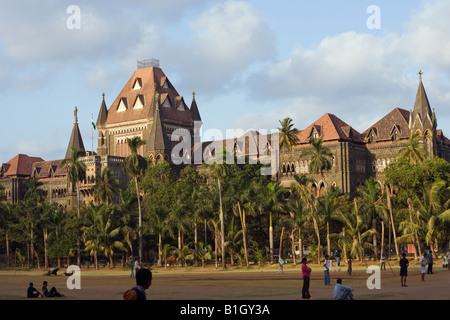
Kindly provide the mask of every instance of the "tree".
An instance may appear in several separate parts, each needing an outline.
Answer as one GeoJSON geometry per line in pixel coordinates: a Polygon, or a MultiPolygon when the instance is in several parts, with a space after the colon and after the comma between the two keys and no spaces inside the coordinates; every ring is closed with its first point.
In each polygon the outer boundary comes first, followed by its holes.
{"type": "Polygon", "coordinates": [[[119,189],[119,181],[115,178],[114,174],[109,167],[105,167],[102,172],[101,175],[96,177],[95,185],[93,188],[94,197],[95,201],[109,204],[113,202],[114,197],[117,193],[119,189]]]}
{"type": "Polygon", "coordinates": [[[323,142],[324,142],[323,138],[315,139],[311,137],[310,142],[313,150],[306,150],[301,153],[300,158],[304,158],[307,157],[311,158],[308,169],[310,173],[316,174],[320,174],[321,178],[325,183],[324,173],[332,168],[332,163],[331,161],[332,153],[328,147],[323,146],[323,142]]]}
{"type": "MultiPolygon", "coordinates": [[[[86,166],[83,162],[78,159],[84,153],[72,147],[72,152],[71,157],[63,160],[60,166],[67,166],[67,174],[69,182],[76,185],[77,195],[77,216],[79,219],[80,213],[80,182],[85,180],[86,176],[86,166]]],[[[80,266],[80,245],[78,237],[77,240],[77,265],[80,266]]]]}
{"type": "Polygon", "coordinates": [[[317,205],[317,211],[321,214],[323,219],[326,223],[327,231],[327,251],[329,256],[331,256],[330,232],[329,222],[334,218],[336,211],[338,207],[335,200],[339,194],[339,188],[332,186],[328,193],[323,196],[318,198],[317,205]]]}
{"type": "Polygon", "coordinates": [[[357,189],[357,193],[361,198],[363,205],[363,209],[367,218],[371,224],[374,231],[373,237],[374,259],[376,260],[378,256],[377,247],[377,237],[376,230],[377,218],[383,215],[382,210],[384,209],[381,192],[381,187],[379,183],[373,178],[368,178],[365,182],[363,186],[361,186],[357,189]]]}
{"type": "Polygon", "coordinates": [[[432,184],[424,187],[422,198],[416,197],[415,202],[417,209],[417,215],[422,218],[425,226],[424,230],[425,232],[425,239],[427,244],[437,259],[436,250],[438,247],[439,240],[448,240],[448,236],[446,236],[446,228],[445,223],[450,221],[450,191],[448,183],[442,180],[437,180],[432,184]]]}
{"type": "Polygon", "coordinates": [[[138,232],[139,236],[139,261],[142,261],[143,248],[142,231],[142,215],[140,194],[139,181],[142,176],[147,168],[147,162],[142,156],[138,154],[138,148],[146,143],[137,136],[132,138],[127,138],[127,143],[131,151],[131,155],[125,158],[123,163],[123,167],[125,171],[129,176],[135,180],[136,194],[138,202],[139,222],[139,228],[138,232]]]}
{"type": "Polygon", "coordinates": [[[408,141],[404,143],[402,148],[399,153],[399,158],[405,158],[409,160],[410,164],[416,164],[422,162],[426,156],[426,152],[423,144],[420,140],[420,134],[417,130],[416,132],[411,132],[408,141]]]}
{"type": "Polygon", "coordinates": [[[221,247],[222,259],[222,268],[226,268],[225,253],[224,242],[225,244],[225,225],[223,207],[222,193],[223,191],[223,180],[228,176],[229,172],[229,167],[226,163],[226,151],[225,147],[218,151],[217,159],[212,166],[212,176],[216,179],[218,187],[220,212],[221,232],[221,243],[222,249],[221,247]]]}
{"type": "Polygon", "coordinates": [[[123,243],[121,235],[121,228],[118,224],[118,219],[114,217],[115,211],[113,207],[106,205],[101,205],[97,207],[92,207],[93,220],[93,224],[89,227],[85,229],[86,239],[86,250],[93,250],[95,253],[99,251],[105,254],[110,261],[110,267],[114,269],[114,258],[113,258],[115,249],[126,251],[126,247],[123,243]]]}
{"type": "Polygon", "coordinates": [[[282,120],[283,121],[279,120],[280,125],[282,126],[277,129],[280,131],[279,135],[279,146],[281,151],[285,150],[286,149],[290,151],[291,153],[293,150],[293,146],[297,144],[299,140],[297,135],[299,131],[295,128],[293,128],[294,125],[291,118],[287,117],[282,120]]]}

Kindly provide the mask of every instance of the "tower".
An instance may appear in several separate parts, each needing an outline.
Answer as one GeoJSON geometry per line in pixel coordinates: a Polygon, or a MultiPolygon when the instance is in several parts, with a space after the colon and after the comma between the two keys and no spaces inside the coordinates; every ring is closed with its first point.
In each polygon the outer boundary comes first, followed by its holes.
{"type": "Polygon", "coordinates": [[[410,112],[409,127],[410,132],[419,132],[419,135],[424,144],[425,149],[428,155],[434,155],[437,153],[436,144],[436,133],[437,123],[435,114],[434,109],[432,110],[430,106],[428,98],[422,82],[422,76],[423,72],[419,69],[419,83],[417,91],[414,105],[414,109],[410,112]]]}
{"type": "Polygon", "coordinates": [[[73,128],[68,146],[65,157],[65,159],[71,158],[72,154],[72,148],[75,148],[76,150],[83,151],[84,153],[85,150],[83,142],[80,131],[78,125],[78,119],[77,115],[78,111],[77,107],[75,107],[74,112],[74,123],[73,128]]]}

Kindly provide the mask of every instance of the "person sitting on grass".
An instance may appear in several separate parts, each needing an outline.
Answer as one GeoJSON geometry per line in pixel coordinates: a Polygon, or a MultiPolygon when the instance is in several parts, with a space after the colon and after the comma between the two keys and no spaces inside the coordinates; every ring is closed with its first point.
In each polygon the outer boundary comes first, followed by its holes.
{"type": "Polygon", "coordinates": [[[350,287],[349,287],[342,285],[342,280],[343,279],[339,278],[337,279],[337,283],[334,289],[334,299],[337,300],[354,300],[353,292],[354,290],[350,287]]]}
{"type": "Polygon", "coordinates": [[[44,280],[42,288],[43,294],[46,297],[60,297],[64,296],[64,295],[58,292],[55,287],[52,287],[50,291],[49,292],[47,288],[48,284],[46,280],[45,282],[44,280]]]}
{"type": "Polygon", "coordinates": [[[145,290],[149,288],[152,282],[152,274],[150,270],[146,268],[140,268],[136,273],[135,277],[136,279],[136,286],[135,286],[129,290],[126,291],[123,295],[124,300],[147,300],[145,290]]]}
{"type": "Polygon", "coordinates": [[[39,292],[36,288],[34,288],[33,284],[31,281],[27,290],[27,298],[36,298],[40,296],[44,297],[43,294],[39,292]]]}

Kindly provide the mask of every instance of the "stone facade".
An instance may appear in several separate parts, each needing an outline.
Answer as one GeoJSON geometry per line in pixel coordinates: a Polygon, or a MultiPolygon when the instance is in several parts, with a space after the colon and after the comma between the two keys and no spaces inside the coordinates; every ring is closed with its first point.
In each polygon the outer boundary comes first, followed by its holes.
{"type": "MultiPolygon", "coordinates": [[[[155,162],[163,160],[172,162],[171,151],[178,142],[171,141],[171,136],[175,130],[180,129],[190,133],[191,138],[192,156],[199,151],[204,162],[214,157],[217,149],[226,146],[228,151],[251,158],[267,159],[272,156],[271,150],[275,150],[270,144],[275,141],[271,135],[263,135],[255,131],[248,131],[239,138],[209,142],[200,142],[199,132],[202,122],[194,94],[190,109],[157,64],[152,64],[136,70],[125,86],[108,109],[106,105],[104,94],[97,120],[98,140],[97,153],[85,151],[82,138],[78,127],[77,110],[73,111],[75,119],[65,158],[70,158],[72,147],[86,153],[79,159],[86,164],[86,180],[80,184],[81,204],[87,204],[94,200],[92,190],[96,179],[107,166],[111,169],[122,188],[126,188],[129,178],[122,168],[123,160],[131,153],[126,139],[138,136],[147,143],[137,152],[155,162]]],[[[323,194],[332,186],[338,187],[342,192],[354,195],[358,186],[363,184],[368,177],[375,177],[382,185],[384,181],[383,172],[387,165],[396,159],[403,145],[408,139],[411,132],[419,132],[422,141],[429,155],[436,155],[450,162],[450,141],[437,126],[435,110],[431,109],[421,78],[419,84],[413,109],[409,111],[397,107],[362,133],[360,133],[333,114],[327,113],[305,129],[298,132],[299,143],[293,147],[293,152],[281,151],[278,158],[279,170],[272,178],[285,186],[289,186],[294,180],[294,175],[305,174],[313,178],[312,188],[317,190],[317,194],[323,194]],[[332,168],[322,176],[309,173],[310,159],[301,156],[303,152],[311,149],[310,138],[322,138],[325,146],[332,152],[332,168]]],[[[76,188],[67,180],[67,168],[60,165],[62,160],[46,161],[24,155],[19,155],[0,167],[0,184],[4,187],[8,202],[15,203],[23,198],[26,190],[23,181],[32,177],[38,177],[47,193],[47,198],[69,209],[76,209],[76,188]]]]}

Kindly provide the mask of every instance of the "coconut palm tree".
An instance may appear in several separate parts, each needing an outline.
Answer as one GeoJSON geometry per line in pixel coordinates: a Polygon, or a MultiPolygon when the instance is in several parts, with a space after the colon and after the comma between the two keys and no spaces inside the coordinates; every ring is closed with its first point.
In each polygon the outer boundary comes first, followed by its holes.
{"type": "Polygon", "coordinates": [[[317,199],[317,211],[321,214],[322,218],[326,223],[327,231],[327,251],[329,256],[331,256],[330,231],[329,223],[334,218],[336,210],[337,210],[338,206],[335,200],[339,194],[339,188],[332,186],[328,193],[322,196],[317,199]]]}
{"type": "MultiPolygon", "coordinates": [[[[86,179],[86,165],[81,160],[80,162],[79,158],[84,153],[72,147],[72,153],[70,158],[65,159],[61,162],[61,166],[67,166],[67,175],[69,182],[76,185],[77,195],[77,216],[79,220],[80,214],[80,183],[86,179]]],[[[77,236],[77,265],[80,266],[80,242],[77,236]]]]}
{"type": "Polygon", "coordinates": [[[225,160],[226,158],[226,151],[225,147],[218,151],[217,160],[212,166],[212,176],[216,179],[218,187],[220,212],[221,230],[221,238],[222,268],[226,268],[224,242],[225,244],[225,227],[223,207],[223,201],[222,197],[223,189],[223,181],[229,174],[230,169],[225,160]]]}
{"type": "Polygon", "coordinates": [[[95,201],[104,203],[108,204],[112,202],[120,187],[118,181],[115,177],[113,171],[109,167],[105,167],[100,176],[96,177],[95,186],[91,189],[93,189],[94,197],[95,201]]]}
{"type": "Polygon", "coordinates": [[[138,154],[138,149],[146,143],[137,136],[132,138],[127,138],[127,143],[130,149],[131,153],[128,157],[126,157],[123,163],[123,167],[125,171],[129,176],[135,180],[136,192],[138,203],[139,221],[139,228],[138,232],[139,236],[139,261],[142,261],[143,248],[142,231],[142,214],[140,194],[139,181],[145,171],[147,167],[147,162],[142,156],[138,154]]]}
{"type": "Polygon", "coordinates": [[[170,259],[173,250],[176,249],[175,247],[167,243],[166,244],[165,243],[161,252],[161,257],[164,262],[164,268],[167,268],[168,262],[167,264],[169,257],[170,259]]]}
{"type": "Polygon", "coordinates": [[[450,221],[450,191],[449,187],[445,181],[439,179],[429,185],[423,187],[422,198],[416,197],[414,202],[417,209],[417,216],[422,218],[422,221],[424,225],[425,237],[426,243],[437,259],[435,249],[437,249],[439,240],[448,240],[448,236],[446,239],[446,227],[444,223],[450,221]]]}
{"type": "Polygon", "coordinates": [[[297,135],[299,131],[297,130],[299,129],[294,128],[293,120],[291,118],[287,117],[282,120],[283,121],[279,120],[281,127],[278,128],[279,132],[279,143],[280,151],[282,151],[287,150],[291,152],[293,151],[293,147],[297,144],[299,140],[297,135]]]}
{"type": "MultiPolygon", "coordinates": [[[[383,210],[384,207],[382,199],[381,188],[380,184],[373,178],[370,178],[365,181],[364,185],[357,188],[357,194],[361,197],[363,204],[363,209],[367,217],[372,225],[372,230],[376,231],[377,218],[379,218],[381,210],[383,210]]],[[[377,245],[377,234],[374,232],[373,237],[374,259],[376,260],[378,256],[377,245]]]]}
{"type": "Polygon", "coordinates": [[[328,147],[323,146],[323,142],[324,142],[323,138],[314,139],[311,136],[310,143],[312,147],[312,150],[306,150],[301,153],[300,158],[310,158],[310,161],[308,169],[310,173],[315,174],[320,174],[321,178],[325,183],[324,173],[332,168],[332,164],[331,159],[333,155],[331,151],[328,147]]]}
{"type": "Polygon", "coordinates": [[[406,158],[410,160],[410,164],[415,164],[423,162],[426,156],[426,151],[423,144],[420,140],[420,134],[417,130],[416,132],[411,132],[408,141],[404,143],[402,148],[399,153],[399,158],[406,158]]]}

